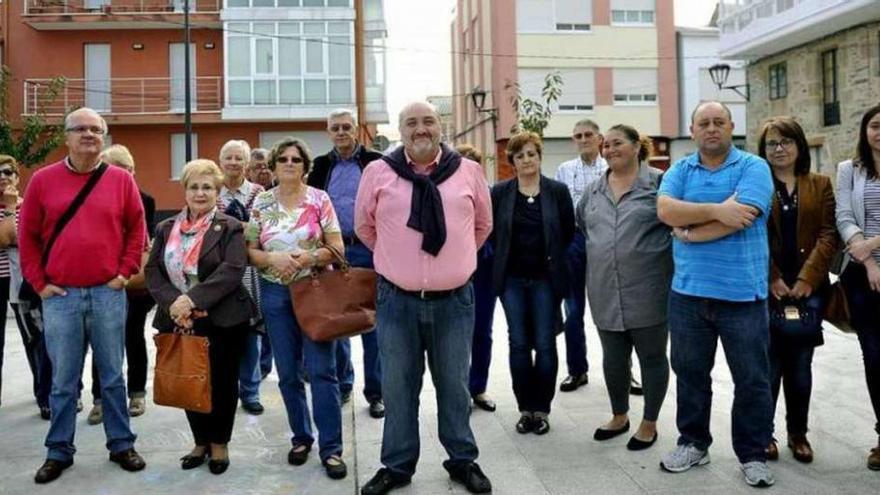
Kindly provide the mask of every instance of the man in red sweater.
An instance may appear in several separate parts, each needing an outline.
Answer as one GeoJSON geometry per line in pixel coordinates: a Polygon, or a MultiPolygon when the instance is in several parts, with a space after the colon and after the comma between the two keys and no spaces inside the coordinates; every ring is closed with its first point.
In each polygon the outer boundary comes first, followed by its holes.
{"type": "Polygon", "coordinates": [[[20,258],[24,276],[42,298],[46,348],[52,363],[51,422],[45,443],[48,449],[47,458],[34,477],[37,483],[49,483],[73,464],[76,406],[83,365],[85,343],[91,345],[100,377],[106,438],[111,460],[127,471],[139,471],[146,463],[134,449],[135,436],[130,429],[122,369],[125,331],[126,298],[124,288],[130,276],[138,272],[146,235],[144,213],[137,186],[131,175],[117,167],[108,167],[77,212],[56,238],[44,266],[41,257],[56,224],[78,193],[101,164],[100,157],[107,129],[105,120],[92,109],[82,108],[69,114],[65,120],[66,144],[70,154],[63,160],[40,169],[30,180],[20,214],[19,231],[20,258]]]}

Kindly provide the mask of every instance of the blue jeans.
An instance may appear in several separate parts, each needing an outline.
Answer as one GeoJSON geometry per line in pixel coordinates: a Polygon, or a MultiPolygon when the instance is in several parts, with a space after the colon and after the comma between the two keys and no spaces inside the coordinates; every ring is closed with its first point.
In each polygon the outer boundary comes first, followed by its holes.
{"type": "Polygon", "coordinates": [[[734,451],[741,463],[766,460],[765,450],[772,437],[772,401],[768,353],[769,341],[769,326],[766,300],[750,302],[733,302],[682,295],[672,290],[669,297],[669,323],[671,347],[671,364],[677,378],[677,426],[680,434],[678,445],[690,444],[705,450],[711,445],[710,420],[712,396],[711,372],[714,366],[718,339],[720,338],[734,384],[734,396],[732,414],[732,438],[734,451]]]}
{"type": "Polygon", "coordinates": [[[51,421],[45,444],[48,449],[47,459],[63,461],[71,460],[76,450],[74,444],[77,402],[84,358],[82,350],[87,343],[91,345],[101,384],[103,419],[107,448],[114,453],[133,447],[136,437],[130,429],[125,384],[122,374],[127,303],[125,292],[114,290],[104,285],[83,288],[65,287],[67,296],[53,296],[43,301],[43,312],[46,348],[52,364],[52,389],[49,399],[51,421]]]}
{"type": "Polygon", "coordinates": [[[855,263],[850,263],[840,278],[843,282],[851,312],[852,325],[856,330],[862,352],[867,385],[876,420],[875,430],[880,436],[880,294],[872,290],[869,285],[864,267],[855,263]]]}
{"type": "Polygon", "coordinates": [[[779,336],[772,335],[769,356],[770,360],[771,384],[774,417],[780,389],[784,381],[784,398],[786,406],[786,422],[788,435],[802,435],[808,432],[808,418],[812,384],[812,362],[815,348],[811,345],[801,345],[789,342],[779,336]]]}
{"type": "Polygon", "coordinates": [[[242,404],[252,404],[260,401],[259,390],[259,386],[261,381],[259,336],[257,332],[249,330],[244,341],[244,348],[239,367],[239,388],[240,400],[242,404]]]}
{"type": "MultiPolygon", "coordinates": [[[[377,330],[374,331],[362,334],[361,339],[363,348],[364,386],[363,394],[367,401],[382,400],[381,373],[381,365],[379,356],[377,330]]],[[[337,373],[340,384],[340,390],[347,393],[352,391],[355,374],[351,359],[351,344],[349,338],[338,340],[336,353],[337,373]]],[[[360,243],[346,246],[345,254],[346,258],[352,266],[373,269],[372,252],[364,245],[360,243]]]]}
{"type": "Polygon", "coordinates": [[[514,391],[520,412],[536,412],[549,413],[552,400],[556,389],[555,384],[558,367],[558,360],[555,341],[556,313],[559,303],[549,279],[530,279],[508,276],[501,298],[509,330],[509,361],[514,391]]]}
{"type": "Polygon", "coordinates": [[[586,277],[586,262],[585,239],[582,233],[577,232],[566,253],[566,262],[570,279],[570,292],[564,301],[565,316],[564,327],[566,346],[566,357],[568,374],[572,376],[580,375],[588,372],[587,350],[584,321],[586,297],[585,281],[586,277]]]}
{"type": "Polygon", "coordinates": [[[341,455],[343,446],[340,392],[336,375],[335,342],[313,342],[303,335],[295,317],[288,287],[261,279],[262,311],[270,337],[277,371],[279,376],[279,387],[286,408],[289,425],[293,433],[292,445],[311,445],[314,441],[311,424],[313,418],[319,434],[319,457],[324,460],[333,455],[341,455]],[[310,415],[304,383],[300,374],[299,364],[303,359],[310,378],[310,384],[314,414],[310,415]]]}
{"type": "Polygon", "coordinates": [[[470,463],[478,457],[478,451],[469,422],[470,412],[470,397],[468,391],[468,374],[474,319],[474,301],[473,288],[469,283],[454,291],[451,295],[437,299],[427,300],[401,292],[392,284],[380,277],[377,289],[377,322],[380,354],[383,364],[382,382],[386,409],[381,456],[381,463],[397,475],[408,477],[415,473],[420,451],[419,418],[419,399],[425,367],[426,354],[436,392],[439,438],[452,462],[458,464],[470,463]]]}
{"type": "Polygon", "coordinates": [[[492,343],[492,329],[496,300],[496,296],[492,287],[492,271],[493,259],[490,246],[484,246],[478,254],[478,262],[473,281],[475,301],[475,317],[471,364],[469,375],[469,390],[472,397],[486,392],[491,361],[492,343]]]}

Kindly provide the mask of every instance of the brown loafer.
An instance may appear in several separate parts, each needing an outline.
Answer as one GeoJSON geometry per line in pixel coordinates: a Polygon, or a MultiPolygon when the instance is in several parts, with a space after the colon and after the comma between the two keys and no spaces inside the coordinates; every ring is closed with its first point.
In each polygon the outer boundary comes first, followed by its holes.
{"type": "Polygon", "coordinates": [[[130,472],[140,471],[145,468],[146,464],[143,458],[136,452],[134,448],[130,448],[128,449],[114,453],[110,453],[109,460],[119,465],[123,469],[130,472]]]}
{"type": "Polygon", "coordinates": [[[777,443],[776,439],[772,439],[765,451],[768,460],[774,461],[778,460],[779,454],[777,443]]]}
{"type": "Polygon", "coordinates": [[[814,453],[812,448],[805,435],[792,435],[788,437],[788,446],[791,450],[795,459],[803,463],[810,463],[813,461],[814,453]]]}

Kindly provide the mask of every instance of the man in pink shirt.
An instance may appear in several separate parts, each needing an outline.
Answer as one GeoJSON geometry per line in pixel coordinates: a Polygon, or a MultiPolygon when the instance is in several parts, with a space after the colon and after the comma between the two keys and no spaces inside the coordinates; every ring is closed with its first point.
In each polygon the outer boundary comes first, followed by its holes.
{"type": "Polygon", "coordinates": [[[23,275],[42,299],[45,344],[52,364],[52,389],[49,400],[51,423],[46,439],[47,459],[34,476],[37,483],[51,482],[73,463],[77,402],[86,342],[92,347],[95,365],[100,375],[104,427],[111,460],[130,472],[145,468],[145,462],[134,448],[135,436],[130,429],[125,386],[122,374],[127,300],[124,289],[129,278],[139,270],[146,237],[145,216],[138,188],[132,176],[126,170],[101,163],[100,157],[107,129],[105,120],[92,109],[82,108],[69,114],[65,120],[66,143],[70,154],[65,159],[38,170],[30,180],[21,209],[18,235],[23,275]],[[96,177],[94,188],[61,231],[55,230],[71,204],[92,177],[96,177]]]}
{"type": "Polygon", "coordinates": [[[440,439],[450,458],[442,464],[453,480],[463,484],[472,493],[491,492],[491,484],[475,461],[479,453],[469,424],[470,406],[468,378],[474,317],[474,298],[471,277],[476,267],[476,253],[492,229],[491,198],[481,167],[441,143],[440,118],[433,106],[422,101],[406,105],[399,115],[399,130],[404,145],[386,156],[369,164],[363,172],[355,205],[355,233],[374,254],[375,269],[380,276],[377,291],[377,328],[382,369],[382,386],[386,409],[381,458],[384,467],[362,488],[362,495],[378,495],[409,483],[414,473],[419,455],[418,403],[427,356],[437,395],[440,439]]]}

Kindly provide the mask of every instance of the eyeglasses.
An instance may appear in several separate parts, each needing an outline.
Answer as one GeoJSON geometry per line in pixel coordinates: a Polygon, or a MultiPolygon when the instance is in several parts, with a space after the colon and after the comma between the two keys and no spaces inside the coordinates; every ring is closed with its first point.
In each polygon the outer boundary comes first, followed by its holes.
{"type": "Polygon", "coordinates": [[[7,177],[11,177],[17,174],[14,170],[7,168],[4,169],[0,169],[0,175],[6,176],[7,177]]]}
{"type": "Polygon", "coordinates": [[[770,150],[775,150],[780,146],[784,149],[791,148],[795,143],[794,139],[787,138],[783,138],[778,141],[773,140],[765,142],[765,149],[770,150]]]}
{"type": "Polygon", "coordinates": [[[350,124],[335,124],[331,126],[330,125],[329,130],[334,133],[338,132],[340,130],[347,132],[351,131],[354,127],[350,124]]]}
{"type": "Polygon", "coordinates": [[[276,157],[276,162],[282,164],[292,163],[293,164],[303,163],[304,161],[305,160],[301,157],[293,157],[281,156],[277,158],[276,157]]]}
{"type": "Polygon", "coordinates": [[[596,136],[596,134],[592,132],[587,132],[583,133],[577,133],[573,134],[573,138],[577,140],[584,139],[588,139],[596,136]]]}
{"type": "Polygon", "coordinates": [[[104,135],[106,131],[102,127],[96,126],[77,126],[66,128],[66,132],[70,132],[78,134],[85,134],[88,132],[99,136],[104,135]]]}

